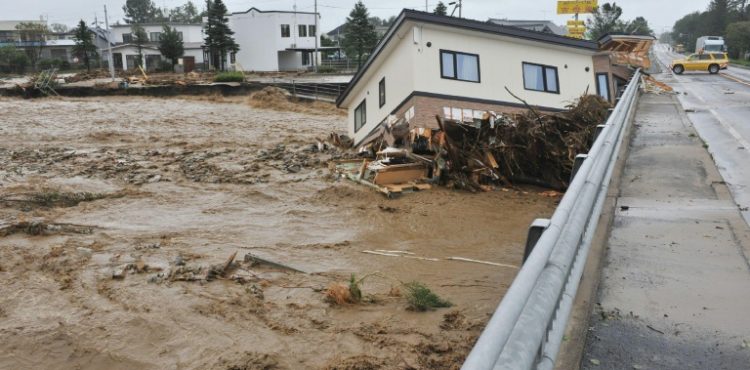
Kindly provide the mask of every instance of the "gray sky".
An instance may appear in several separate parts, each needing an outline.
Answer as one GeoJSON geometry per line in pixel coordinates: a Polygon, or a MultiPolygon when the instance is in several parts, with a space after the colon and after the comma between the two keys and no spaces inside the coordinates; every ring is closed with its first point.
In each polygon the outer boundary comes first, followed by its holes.
{"type": "MultiPolygon", "coordinates": [[[[103,21],[103,4],[108,6],[110,23],[123,18],[122,6],[126,0],[0,0],[0,18],[7,20],[38,19],[41,14],[48,17],[50,23],[62,23],[72,26],[81,18],[88,22],[93,21],[95,13],[99,20],[103,21]]],[[[561,25],[569,18],[556,15],[556,0],[464,0],[464,17],[485,20],[489,17],[519,19],[550,19],[561,25]]],[[[624,9],[624,19],[631,19],[637,16],[644,16],[651,24],[653,29],[658,33],[671,28],[675,21],[688,13],[698,10],[705,10],[710,0],[621,0],[616,2],[624,9]]],[[[314,0],[225,0],[229,11],[244,11],[254,6],[262,10],[292,10],[295,4],[300,11],[312,11],[314,0]]],[[[328,31],[343,22],[356,1],[352,0],[318,0],[322,31],[328,31]]],[[[403,7],[424,10],[425,0],[364,0],[372,15],[383,17],[398,14],[403,7]]],[[[153,0],[160,7],[173,7],[183,4],[186,0],[153,0]]],[[[428,0],[430,11],[438,0],[428,0]]],[[[199,7],[203,6],[203,0],[192,0],[199,7]]]]}

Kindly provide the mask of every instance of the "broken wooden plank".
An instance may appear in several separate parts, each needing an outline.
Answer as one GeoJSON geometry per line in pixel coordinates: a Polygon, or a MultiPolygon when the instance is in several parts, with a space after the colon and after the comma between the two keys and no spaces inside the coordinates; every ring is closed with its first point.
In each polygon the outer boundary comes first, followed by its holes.
{"type": "Polygon", "coordinates": [[[273,267],[288,270],[295,272],[306,273],[306,272],[290,266],[253,255],[252,253],[247,253],[244,257],[244,261],[253,264],[264,264],[273,267]]]}

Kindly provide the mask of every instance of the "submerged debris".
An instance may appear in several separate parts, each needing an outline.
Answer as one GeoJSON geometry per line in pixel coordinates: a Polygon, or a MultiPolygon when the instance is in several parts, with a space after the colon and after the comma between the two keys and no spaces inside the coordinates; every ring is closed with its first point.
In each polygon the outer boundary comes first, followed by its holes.
{"type": "Polygon", "coordinates": [[[452,303],[440,297],[423,284],[415,281],[404,284],[406,290],[405,295],[410,309],[417,311],[424,311],[438,308],[451,307],[452,303]]]}
{"type": "Polygon", "coordinates": [[[476,191],[491,190],[493,185],[501,184],[528,183],[555,189],[566,189],[576,154],[587,152],[592,144],[596,126],[605,123],[610,105],[598,95],[584,95],[562,112],[553,114],[542,114],[530,108],[525,114],[508,115],[486,112],[481,119],[457,120],[436,117],[438,129],[420,127],[412,128],[403,120],[389,120],[358,149],[365,159],[333,162],[330,169],[351,180],[374,188],[388,195],[404,191],[428,189],[431,182],[457,189],[476,191]]]}

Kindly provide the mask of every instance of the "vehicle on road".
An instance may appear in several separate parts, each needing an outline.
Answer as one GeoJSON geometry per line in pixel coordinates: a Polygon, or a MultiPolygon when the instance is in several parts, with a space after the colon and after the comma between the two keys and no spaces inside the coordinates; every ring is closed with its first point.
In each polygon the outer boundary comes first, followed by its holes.
{"type": "Polygon", "coordinates": [[[693,54],[684,59],[678,59],[673,61],[670,67],[674,73],[679,75],[686,71],[707,71],[712,74],[716,74],[722,69],[726,69],[729,63],[728,57],[726,53],[718,52],[708,52],[700,54],[693,54]]]}
{"type": "Polygon", "coordinates": [[[698,38],[696,42],[696,46],[695,50],[699,53],[706,52],[726,52],[726,46],[723,37],[717,36],[703,36],[698,38]]]}

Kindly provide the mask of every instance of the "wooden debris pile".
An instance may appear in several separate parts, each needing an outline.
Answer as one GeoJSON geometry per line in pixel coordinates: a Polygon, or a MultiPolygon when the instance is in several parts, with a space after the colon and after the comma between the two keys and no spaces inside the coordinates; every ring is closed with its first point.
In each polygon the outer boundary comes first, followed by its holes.
{"type": "Polygon", "coordinates": [[[647,93],[651,93],[659,95],[670,94],[674,94],[673,88],[666,84],[658,81],[652,77],[647,75],[642,75],[641,78],[642,83],[641,86],[642,90],[647,93]]]}
{"type": "Polygon", "coordinates": [[[554,189],[567,188],[576,154],[587,153],[592,144],[596,126],[605,123],[610,105],[597,95],[585,95],[569,106],[567,110],[553,114],[542,114],[531,108],[524,114],[506,115],[486,112],[482,118],[469,121],[450,120],[436,117],[439,129],[421,128],[410,128],[409,124],[401,121],[391,121],[384,124],[378,133],[359,148],[359,153],[365,159],[333,162],[332,170],[351,180],[374,188],[389,196],[407,190],[420,190],[429,188],[429,184],[438,184],[453,188],[474,191],[488,191],[496,185],[531,184],[554,189]]]}

